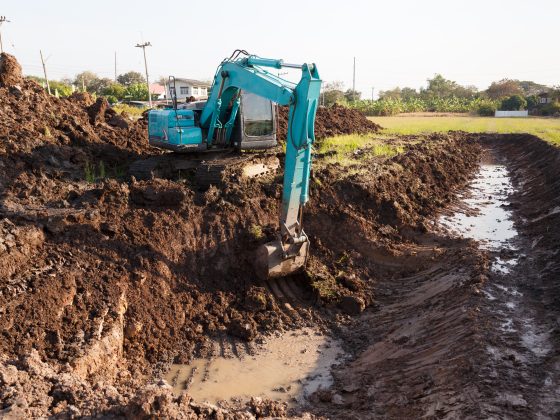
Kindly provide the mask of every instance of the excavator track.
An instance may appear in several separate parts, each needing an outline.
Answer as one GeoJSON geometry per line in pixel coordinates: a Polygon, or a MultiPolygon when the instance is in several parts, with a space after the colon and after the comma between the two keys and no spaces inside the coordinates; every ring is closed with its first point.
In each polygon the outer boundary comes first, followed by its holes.
{"type": "Polygon", "coordinates": [[[221,187],[228,182],[235,182],[259,177],[276,171],[280,165],[279,160],[275,154],[238,154],[230,152],[217,152],[212,154],[208,153],[191,154],[170,153],[139,160],[132,163],[129,168],[129,175],[139,180],[147,180],[155,178],[172,179],[183,178],[191,178],[199,190],[206,190],[212,185],[221,187]]]}

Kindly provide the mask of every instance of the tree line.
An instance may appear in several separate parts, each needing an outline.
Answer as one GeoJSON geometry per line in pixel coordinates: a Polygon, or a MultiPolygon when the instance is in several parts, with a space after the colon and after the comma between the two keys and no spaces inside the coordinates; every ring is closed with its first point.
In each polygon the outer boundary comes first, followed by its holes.
{"type": "MultiPolygon", "coordinates": [[[[85,91],[97,96],[104,96],[111,104],[121,101],[131,100],[148,101],[148,90],[144,76],[140,72],[131,71],[118,75],[116,81],[114,79],[99,77],[96,73],[89,71],[84,71],[71,78],[67,78],[57,81],[49,81],[52,93],[62,97],[70,96],[74,91],[85,91]]],[[[32,76],[28,76],[28,78],[34,80],[40,84],[46,83],[43,78],[32,76]]]]}
{"type": "Polygon", "coordinates": [[[482,115],[494,115],[495,110],[520,110],[527,109],[537,114],[546,115],[555,115],[560,113],[560,87],[553,88],[531,81],[524,81],[504,79],[492,83],[486,90],[480,91],[474,86],[463,86],[454,81],[444,78],[441,74],[437,74],[432,78],[427,80],[427,86],[418,90],[410,87],[396,87],[392,89],[380,92],[378,100],[361,100],[361,92],[355,92],[350,89],[344,91],[342,82],[327,83],[324,88],[321,99],[322,104],[329,106],[336,103],[359,109],[368,115],[393,115],[398,113],[415,112],[476,112],[482,115]],[[544,104],[540,103],[538,94],[547,93],[552,102],[544,104]]]}

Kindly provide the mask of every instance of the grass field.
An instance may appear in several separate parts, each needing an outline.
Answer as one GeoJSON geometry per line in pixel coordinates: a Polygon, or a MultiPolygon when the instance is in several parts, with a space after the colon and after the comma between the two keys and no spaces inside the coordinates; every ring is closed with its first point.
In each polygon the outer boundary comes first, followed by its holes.
{"type": "Polygon", "coordinates": [[[540,118],[536,117],[524,118],[501,118],[469,116],[465,115],[455,116],[413,116],[375,117],[368,117],[386,129],[382,133],[393,134],[414,134],[436,132],[445,132],[451,130],[459,130],[468,132],[523,133],[533,134],[560,147],[560,118],[540,118]]]}

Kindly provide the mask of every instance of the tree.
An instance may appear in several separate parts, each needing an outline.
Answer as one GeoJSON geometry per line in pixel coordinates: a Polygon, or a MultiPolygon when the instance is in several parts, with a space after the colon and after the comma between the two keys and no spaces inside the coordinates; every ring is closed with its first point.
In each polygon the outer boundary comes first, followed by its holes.
{"type": "MultiPolygon", "coordinates": [[[[71,84],[66,83],[62,81],[49,80],[49,82],[52,94],[55,94],[55,92],[61,97],[65,97],[72,94],[72,88],[71,84]]],[[[45,79],[40,77],[34,76],[27,76],[27,78],[36,82],[43,86],[47,86],[46,85],[45,79]]]]}
{"type": "Polygon", "coordinates": [[[432,99],[439,98],[437,99],[462,98],[471,99],[477,96],[478,90],[475,86],[460,86],[457,82],[444,78],[441,74],[437,74],[431,79],[427,79],[428,85],[427,89],[421,89],[420,96],[424,99],[432,99]]]}
{"type": "Polygon", "coordinates": [[[132,100],[147,101],[148,99],[148,91],[147,87],[145,83],[136,83],[126,87],[125,96],[126,99],[132,100]]]}
{"type": "Polygon", "coordinates": [[[84,85],[86,90],[91,92],[93,91],[93,87],[97,82],[99,78],[94,72],[88,71],[84,71],[78,74],[77,74],[75,78],[73,83],[81,90],[84,85]]]}
{"type": "Polygon", "coordinates": [[[333,81],[335,82],[326,83],[323,89],[321,101],[326,106],[331,106],[340,101],[344,99],[344,91],[343,93],[344,86],[343,82],[337,81],[333,81]]]}
{"type": "Polygon", "coordinates": [[[539,103],[539,97],[536,95],[530,95],[525,98],[527,103],[527,108],[528,110],[532,110],[538,107],[539,103]]]}
{"type": "Polygon", "coordinates": [[[107,78],[96,78],[98,79],[94,79],[89,83],[88,90],[91,93],[95,93],[99,95],[103,95],[103,91],[114,83],[115,82],[111,79],[107,78]]]}
{"type": "Polygon", "coordinates": [[[379,92],[379,99],[401,99],[402,95],[402,91],[400,87],[399,88],[398,86],[394,88],[389,90],[379,92]]]}
{"type": "Polygon", "coordinates": [[[428,87],[421,90],[422,96],[429,99],[434,98],[448,98],[452,96],[454,92],[459,86],[456,82],[446,79],[440,74],[436,74],[432,79],[427,79],[428,83],[428,87]]]}
{"type": "Polygon", "coordinates": [[[503,100],[501,104],[501,109],[504,110],[509,111],[513,111],[522,110],[526,108],[527,104],[527,102],[523,96],[519,95],[513,95],[508,98],[503,100]]]}
{"type": "Polygon", "coordinates": [[[351,102],[359,100],[361,96],[361,92],[350,89],[347,89],[345,93],[344,92],[344,97],[345,97],[347,101],[351,102]]]}
{"type": "Polygon", "coordinates": [[[145,79],[140,72],[130,71],[129,72],[122,74],[117,77],[117,81],[121,84],[127,87],[136,84],[145,83],[145,79]]]}
{"type": "Polygon", "coordinates": [[[106,97],[110,103],[114,103],[125,98],[127,94],[127,90],[124,86],[119,83],[113,83],[103,89],[101,94],[106,97]]]}
{"type": "Polygon", "coordinates": [[[411,88],[407,87],[404,87],[401,91],[401,98],[404,100],[409,100],[415,98],[417,98],[419,95],[416,89],[411,88]]]}
{"type": "Polygon", "coordinates": [[[500,99],[508,98],[514,95],[523,95],[524,92],[520,84],[517,80],[503,79],[497,82],[493,82],[486,91],[488,98],[502,100],[500,99]]]}
{"type": "Polygon", "coordinates": [[[532,81],[520,81],[518,82],[523,91],[525,96],[528,96],[537,95],[540,93],[548,91],[550,89],[545,85],[539,84],[532,81]]]}

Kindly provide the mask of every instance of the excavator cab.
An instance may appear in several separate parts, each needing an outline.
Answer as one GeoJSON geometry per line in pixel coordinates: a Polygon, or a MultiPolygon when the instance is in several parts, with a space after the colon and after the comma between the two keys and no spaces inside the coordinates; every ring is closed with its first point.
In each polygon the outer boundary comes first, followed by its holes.
{"type": "Polygon", "coordinates": [[[276,105],[268,99],[250,92],[241,91],[239,112],[237,116],[232,138],[233,145],[240,150],[247,150],[268,149],[277,146],[277,138],[276,105]]]}

